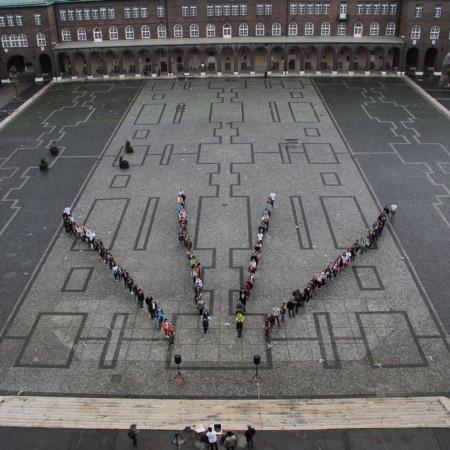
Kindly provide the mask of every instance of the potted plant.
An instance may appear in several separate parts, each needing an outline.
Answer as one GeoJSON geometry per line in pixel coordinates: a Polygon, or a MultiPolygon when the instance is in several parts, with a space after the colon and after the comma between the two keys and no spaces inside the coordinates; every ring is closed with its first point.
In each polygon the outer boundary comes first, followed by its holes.
{"type": "Polygon", "coordinates": [[[49,165],[48,164],[47,160],[44,158],[43,157],[40,161],[39,166],[40,170],[47,170],[49,165]]]}
{"type": "Polygon", "coordinates": [[[125,150],[126,153],[133,153],[134,151],[134,149],[130,142],[131,141],[126,141],[125,150]]]}

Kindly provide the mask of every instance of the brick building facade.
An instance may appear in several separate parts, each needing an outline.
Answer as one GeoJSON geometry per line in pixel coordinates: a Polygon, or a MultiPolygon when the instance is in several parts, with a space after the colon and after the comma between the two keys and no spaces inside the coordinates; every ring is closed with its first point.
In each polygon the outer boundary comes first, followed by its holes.
{"type": "Polygon", "coordinates": [[[382,0],[378,1],[330,0],[293,1],[289,0],[235,0],[137,0],[133,1],[107,0],[2,0],[0,4],[0,79],[7,80],[15,69],[34,71],[38,78],[45,76],[108,76],[116,74],[140,75],[211,72],[216,73],[277,72],[302,73],[320,71],[365,71],[414,70],[418,72],[438,70],[446,53],[450,52],[450,0],[382,0]]]}

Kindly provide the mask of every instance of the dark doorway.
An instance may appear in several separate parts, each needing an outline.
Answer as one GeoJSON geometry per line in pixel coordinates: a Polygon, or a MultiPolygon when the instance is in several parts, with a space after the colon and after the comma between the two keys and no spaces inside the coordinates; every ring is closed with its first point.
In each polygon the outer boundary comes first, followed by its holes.
{"type": "Polygon", "coordinates": [[[39,61],[42,75],[45,77],[49,77],[52,76],[52,66],[50,57],[46,54],[41,54],[39,58],[39,61]]]}
{"type": "Polygon", "coordinates": [[[19,55],[15,55],[8,60],[7,65],[7,70],[10,71],[12,70],[16,72],[21,72],[25,71],[25,60],[23,56],[19,55]]]}
{"type": "Polygon", "coordinates": [[[425,54],[424,69],[425,70],[430,69],[434,69],[436,62],[437,52],[436,48],[432,47],[427,50],[425,54]]]}
{"type": "Polygon", "coordinates": [[[407,71],[416,70],[418,63],[419,53],[418,49],[414,47],[415,48],[412,48],[408,49],[406,56],[406,69],[407,71]]]}

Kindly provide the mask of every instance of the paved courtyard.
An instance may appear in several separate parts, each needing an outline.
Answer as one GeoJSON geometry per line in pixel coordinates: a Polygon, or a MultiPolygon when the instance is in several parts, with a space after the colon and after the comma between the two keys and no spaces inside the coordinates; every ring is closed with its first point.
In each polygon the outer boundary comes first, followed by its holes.
{"type": "Polygon", "coordinates": [[[84,83],[57,84],[26,112],[31,131],[25,146],[35,159],[22,161],[20,118],[0,134],[9,145],[2,146],[0,189],[5,212],[0,238],[10,248],[3,283],[12,293],[1,315],[5,326],[0,347],[0,391],[8,393],[169,397],[350,396],[439,394],[450,392],[449,309],[450,187],[449,121],[400,79],[256,78],[250,79],[84,83]],[[272,334],[271,347],[266,346],[262,329],[263,317],[354,241],[364,235],[383,203],[398,203],[400,211],[374,250],[357,258],[355,262],[313,298],[297,317],[290,319],[272,334]],[[114,283],[110,272],[93,251],[57,228],[63,207],[72,202],[75,221],[92,226],[119,262],[147,292],[151,292],[177,327],[176,343],[171,349],[165,337],[135,304],[121,284],[114,283]],[[176,192],[181,188],[187,193],[187,211],[195,252],[204,267],[204,299],[212,317],[210,332],[204,337],[193,303],[191,281],[183,249],[177,243],[176,192]],[[236,337],[233,314],[238,290],[242,284],[266,196],[272,190],[278,193],[241,340],[236,337]],[[55,137],[65,149],[46,175],[27,168],[55,137]],[[37,235],[37,251],[30,250],[30,274],[37,267],[21,296],[20,271],[35,238],[29,234],[37,235]],[[127,139],[135,146],[128,171],[121,171],[117,165],[127,139]],[[175,385],[173,355],[180,352],[186,385],[175,385]],[[261,354],[262,386],[251,383],[254,354],[261,354]],[[17,166],[33,175],[23,183],[23,172],[17,166]],[[26,240],[18,250],[12,244],[26,240]]]}

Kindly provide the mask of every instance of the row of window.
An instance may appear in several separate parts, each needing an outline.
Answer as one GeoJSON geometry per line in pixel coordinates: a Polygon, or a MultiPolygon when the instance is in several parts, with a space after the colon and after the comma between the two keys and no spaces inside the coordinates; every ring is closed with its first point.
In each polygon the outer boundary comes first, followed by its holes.
{"type": "MultiPolygon", "coordinates": [[[[185,29],[188,29],[188,36],[192,38],[200,37],[200,27],[196,24],[192,24],[188,27],[177,23],[173,28],[173,38],[183,38],[185,35],[185,29]]],[[[135,30],[133,26],[126,26],[124,29],[124,36],[126,40],[135,39],[135,30]]],[[[288,27],[288,36],[299,36],[299,27],[297,23],[291,22],[288,27]]],[[[320,35],[325,36],[331,36],[331,27],[330,23],[326,22],[321,24],[320,29],[320,35]]],[[[369,27],[369,36],[378,36],[380,32],[380,24],[374,21],[369,27]]],[[[150,27],[147,25],[143,25],[140,30],[140,39],[148,39],[151,37],[150,27]]],[[[216,37],[216,25],[207,23],[205,33],[206,37],[216,37]]],[[[282,27],[280,23],[274,23],[271,28],[271,36],[282,36],[282,27]]],[[[311,21],[304,25],[304,36],[314,36],[314,25],[311,21]]],[[[249,34],[249,28],[247,24],[241,23],[238,28],[239,37],[247,37],[249,34]]],[[[109,40],[119,40],[119,33],[118,28],[112,25],[109,29],[109,40]]],[[[102,31],[99,27],[94,27],[92,31],[92,36],[95,42],[103,40],[102,31]]],[[[387,23],[385,30],[385,36],[391,36],[395,35],[396,26],[395,23],[387,23]]],[[[265,24],[259,23],[255,27],[255,36],[266,36],[265,24]]],[[[336,32],[338,36],[343,36],[347,35],[347,26],[344,22],[337,25],[336,32]]],[[[222,26],[222,37],[232,37],[232,27],[229,23],[222,26]]],[[[353,26],[353,35],[359,37],[363,35],[363,25],[359,22],[353,26]]],[[[83,41],[87,40],[87,33],[84,27],[80,27],[77,31],[77,37],[78,41],[83,41]]],[[[157,28],[157,38],[167,38],[167,31],[165,26],[161,24],[157,28]]],[[[67,29],[63,29],[61,35],[63,41],[71,41],[71,32],[67,29]]]]}
{"type": "Polygon", "coordinates": [[[17,34],[12,34],[10,35],[2,35],[1,40],[2,46],[3,48],[16,47],[28,47],[28,40],[26,35],[24,34],[15,35],[17,34]]]}
{"type": "Polygon", "coordinates": [[[23,20],[23,16],[21,15],[7,15],[6,17],[4,16],[0,16],[0,27],[7,27],[5,26],[11,27],[18,26],[22,26],[24,25],[23,20]]]}
{"type": "Polygon", "coordinates": [[[59,17],[61,21],[65,21],[84,20],[115,19],[115,8],[100,8],[98,9],[87,9],[67,10],[63,9],[59,10],[59,17]]]}
{"type": "MultiPolygon", "coordinates": [[[[423,5],[421,4],[416,4],[415,9],[415,15],[414,13],[415,18],[421,18],[423,13],[423,5]]],[[[433,18],[440,18],[442,15],[442,6],[440,5],[438,5],[434,7],[433,18]]]]}
{"type": "Polygon", "coordinates": [[[373,3],[360,3],[356,5],[356,15],[378,15],[380,14],[385,15],[389,14],[390,15],[395,15],[397,11],[397,3],[382,3],[384,4],[377,3],[371,4],[373,3]]]}
{"type": "Polygon", "coordinates": [[[247,15],[247,4],[217,4],[213,5],[207,5],[207,16],[236,16],[240,15],[243,16],[247,15]]]}
{"type": "MultiPolygon", "coordinates": [[[[419,25],[415,25],[411,28],[411,32],[410,36],[411,40],[416,40],[420,39],[421,35],[421,28],[419,25]]],[[[440,35],[440,27],[436,25],[435,25],[431,27],[429,37],[432,40],[438,40],[440,35]]],[[[449,37],[450,39],[450,35],[449,33],[449,37]]]]}

